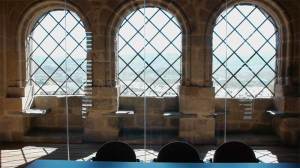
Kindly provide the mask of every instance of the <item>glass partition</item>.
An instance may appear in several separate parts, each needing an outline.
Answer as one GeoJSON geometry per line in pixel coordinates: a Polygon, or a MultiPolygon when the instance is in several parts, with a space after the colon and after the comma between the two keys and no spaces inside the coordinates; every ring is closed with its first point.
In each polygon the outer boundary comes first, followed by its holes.
{"type": "MultiPolygon", "coordinates": [[[[297,20],[297,12],[292,8],[296,3],[291,0],[278,4],[265,1],[207,1],[159,1],[155,0],[109,1],[62,1],[0,0],[0,60],[3,64],[0,68],[0,167],[24,167],[33,161],[40,159],[60,160],[93,161],[102,145],[111,141],[120,141],[129,144],[139,161],[145,163],[160,161],[158,155],[164,146],[172,142],[180,141],[191,145],[205,163],[214,162],[214,156],[217,149],[226,142],[236,141],[241,142],[253,148],[256,158],[261,162],[267,163],[288,162],[299,162],[299,102],[296,53],[297,35],[298,25],[291,21],[293,32],[286,20],[297,20]]],[[[170,156],[176,155],[185,158],[184,154],[177,152],[173,146],[170,156]]],[[[235,153],[233,147],[231,153],[235,153]]]]}
{"type": "Polygon", "coordinates": [[[178,140],[179,134],[179,118],[180,114],[179,107],[179,94],[182,72],[182,39],[183,29],[176,16],[167,8],[159,4],[152,6],[148,5],[144,8],[145,14],[145,75],[145,83],[147,87],[145,89],[145,100],[146,106],[145,110],[146,120],[146,142],[147,156],[146,161],[148,162],[153,160],[157,155],[162,146],[173,141],[178,140]]]}
{"type": "Polygon", "coordinates": [[[260,162],[269,163],[277,163],[278,161],[276,154],[270,147],[273,143],[279,142],[271,129],[271,125],[270,119],[266,111],[272,109],[272,102],[275,92],[274,87],[277,74],[276,68],[276,64],[278,56],[278,48],[280,40],[278,28],[274,19],[261,5],[240,2],[227,6],[218,16],[215,23],[213,33],[213,43],[212,47],[213,53],[213,81],[215,89],[216,107],[225,110],[224,137],[224,142],[238,141],[250,146],[254,149],[255,155],[260,162]]]}

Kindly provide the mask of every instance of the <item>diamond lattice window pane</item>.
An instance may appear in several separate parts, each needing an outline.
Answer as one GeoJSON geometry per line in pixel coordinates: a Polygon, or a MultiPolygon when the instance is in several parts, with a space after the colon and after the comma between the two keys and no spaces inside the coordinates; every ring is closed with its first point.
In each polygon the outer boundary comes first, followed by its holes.
{"type": "Polygon", "coordinates": [[[65,54],[64,49],[60,47],[57,47],[52,53],[51,55],[54,61],[59,65],[64,61],[66,57],[65,54]]]}
{"type": "Polygon", "coordinates": [[[239,46],[241,46],[244,40],[243,39],[240,35],[236,33],[231,33],[233,34],[229,35],[227,41],[230,41],[230,43],[227,43],[229,47],[233,50],[237,50],[239,46]]]}
{"type": "MultiPolygon", "coordinates": [[[[44,83],[48,78],[47,74],[41,69],[39,69],[32,75],[32,79],[36,82],[34,83],[40,87],[42,87],[44,83]]],[[[40,88],[36,88],[34,89],[38,89],[40,88]]]]}
{"type": "MultiPolygon", "coordinates": [[[[181,54],[182,50],[182,40],[181,33],[180,35],[176,37],[177,38],[173,40],[171,44],[171,45],[176,46],[177,49],[181,54]]],[[[180,56],[181,58],[181,55],[180,56]]]]}
{"type": "Polygon", "coordinates": [[[131,91],[134,91],[134,95],[136,95],[141,96],[144,92],[144,88],[140,86],[143,86],[144,83],[142,79],[138,78],[137,78],[134,83],[131,83],[133,84],[129,87],[133,90],[131,91]],[[137,88],[139,89],[134,89],[137,88]]]}
{"type": "Polygon", "coordinates": [[[135,59],[133,59],[129,65],[129,66],[134,67],[134,71],[138,74],[142,73],[143,69],[144,71],[144,66],[140,66],[143,65],[144,65],[144,61],[139,57],[135,57],[135,59]]]}
{"type": "Polygon", "coordinates": [[[87,78],[86,73],[86,40],[85,42],[86,34],[85,29],[78,15],[71,11],[57,10],[50,11],[41,16],[34,26],[29,37],[29,44],[34,44],[34,46],[30,48],[31,72],[30,70],[31,81],[34,86],[34,91],[35,95],[54,95],[77,94],[85,94],[83,92],[87,78]]]}
{"type": "Polygon", "coordinates": [[[274,34],[273,35],[268,41],[270,45],[271,44],[273,47],[274,48],[278,47],[277,46],[277,41],[278,39],[277,32],[274,34]]]}
{"type": "Polygon", "coordinates": [[[270,59],[268,63],[269,65],[273,70],[274,71],[276,71],[275,66],[276,68],[276,59],[275,54],[271,60],[270,59]]]}
{"type": "Polygon", "coordinates": [[[242,15],[241,14],[236,8],[234,8],[228,12],[227,15],[226,17],[225,15],[225,20],[231,25],[234,27],[236,27],[244,20],[244,16],[242,15]]]}
{"type": "Polygon", "coordinates": [[[47,55],[50,55],[57,46],[58,45],[56,41],[50,36],[47,36],[46,38],[40,45],[43,50],[44,51],[45,51],[47,55]]]}
{"type": "MultiPolygon", "coordinates": [[[[177,61],[173,64],[172,68],[176,70],[178,75],[179,79],[181,78],[181,59],[177,59],[177,61]]],[[[178,85],[180,84],[178,83],[177,83],[178,85]]]]}
{"type": "Polygon", "coordinates": [[[125,61],[123,62],[129,63],[135,56],[136,58],[137,53],[135,52],[131,46],[127,45],[124,46],[124,47],[120,49],[118,53],[120,58],[121,58],[125,61]]]}
{"type": "Polygon", "coordinates": [[[50,36],[52,36],[57,42],[61,42],[64,38],[65,36],[65,32],[63,28],[64,27],[58,26],[50,32],[50,36]]]}
{"type": "Polygon", "coordinates": [[[229,94],[229,96],[233,97],[237,94],[238,94],[241,89],[243,89],[243,87],[240,83],[236,78],[231,78],[226,85],[226,89],[229,94]]]}
{"type": "MultiPolygon", "coordinates": [[[[62,21],[63,18],[64,20],[65,14],[66,14],[64,10],[56,10],[55,12],[51,12],[51,13],[52,14],[47,16],[52,16],[53,20],[54,19],[58,22],[62,21]]],[[[45,18],[47,15],[44,15],[45,18]]]]}
{"type": "MultiPolygon", "coordinates": [[[[80,21],[79,21],[75,18],[74,17],[69,11],[66,15],[66,18],[67,22],[65,26],[67,32],[71,32],[76,26],[77,28],[77,24],[78,25],[80,21]]],[[[61,23],[61,25],[65,25],[63,24],[61,23]]]]}
{"type": "Polygon", "coordinates": [[[229,71],[233,74],[237,72],[242,65],[243,67],[243,63],[238,57],[238,56],[234,54],[235,55],[233,55],[228,59],[227,63],[227,67],[229,71]]]}
{"type": "Polygon", "coordinates": [[[227,79],[228,77],[229,79],[229,72],[227,73],[226,71],[226,68],[223,66],[221,66],[218,70],[214,72],[214,76],[213,76],[216,81],[223,86],[226,82],[226,72],[227,74],[227,79]]]}
{"type": "Polygon", "coordinates": [[[247,91],[244,87],[236,96],[236,98],[243,99],[248,99],[246,98],[251,97],[251,93],[248,92],[250,91],[247,91]]]}
{"type": "Polygon", "coordinates": [[[159,55],[158,51],[153,47],[149,44],[149,46],[148,44],[145,48],[145,55],[146,55],[148,56],[144,58],[146,62],[147,63],[149,64],[154,61],[157,57],[157,55],[159,55]]]}
{"type": "Polygon", "coordinates": [[[257,27],[261,25],[267,18],[266,17],[263,13],[264,13],[266,12],[262,12],[262,9],[256,8],[248,17],[247,19],[257,27]]]}
{"type": "Polygon", "coordinates": [[[159,57],[150,65],[153,69],[155,69],[156,72],[160,75],[162,75],[165,70],[169,67],[169,65],[161,56],[157,56],[159,57]]]}
{"type": "Polygon", "coordinates": [[[142,28],[144,24],[144,17],[143,13],[137,11],[134,15],[131,16],[128,22],[132,24],[133,26],[134,24],[134,27],[138,30],[142,28]]]}
{"type": "Polygon", "coordinates": [[[236,8],[241,12],[243,12],[241,13],[245,16],[247,16],[256,8],[254,6],[250,5],[237,5],[236,8]]]}
{"type": "Polygon", "coordinates": [[[78,42],[82,41],[83,40],[84,40],[86,35],[81,33],[85,31],[84,27],[80,26],[75,26],[77,27],[74,27],[70,33],[70,35],[75,39],[72,39],[78,42]]]}
{"type": "Polygon", "coordinates": [[[221,44],[221,45],[214,50],[213,54],[222,62],[226,62],[227,58],[232,54],[232,50],[228,48],[228,46],[224,43],[221,44]]]}
{"type": "Polygon", "coordinates": [[[143,36],[139,35],[141,34],[137,34],[129,41],[129,45],[137,52],[140,52],[144,46],[144,40],[143,36]]]}
{"type": "Polygon", "coordinates": [[[213,57],[214,66],[212,67],[213,69],[212,68],[213,72],[212,70],[213,73],[216,72],[221,65],[220,61],[217,60],[216,57],[213,57]]]}
{"type": "Polygon", "coordinates": [[[59,68],[52,76],[52,79],[58,83],[56,84],[63,85],[66,79],[62,79],[61,76],[62,75],[65,73],[62,69],[59,68]]]}
{"type": "Polygon", "coordinates": [[[121,28],[119,30],[119,35],[122,35],[122,38],[126,41],[130,40],[134,35],[135,35],[136,31],[132,25],[128,22],[124,22],[126,23],[122,24],[121,28]]]}
{"type": "Polygon", "coordinates": [[[151,42],[158,52],[163,52],[166,47],[170,44],[169,40],[161,33],[160,33],[156,35],[151,42]]]}
{"type": "MultiPolygon", "coordinates": [[[[157,27],[157,29],[161,31],[164,26],[170,21],[170,19],[165,13],[164,15],[164,11],[163,13],[161,8],[150,20],[151,23],[157,27]]],[[[147,15],[147,12],[146,13],[147,15]]]]}
{"type": "Polygon", "coordinates": [[[213,81],[216,92],[215,91],[216,97],[223,97],[244,98],[248,99],[260,97],[263,98],[274,96],[274,83],[276,75],[276,58],[278,35],[277,29],[275,23],[269,15],[262,9],[255,5],[247,4],[238,4],[222,12],[216,20],[216,24],[213,33],[213,69],[213,81]],[[228,69],[227,70],[223,67],[227,65],[228,69]]]}
{"type": "Polygon", "coordinates": [[[123,72],[119,74],[119,78],[121,78],[124,83],[124,84],[129,85],[130,85],[132,81],[136,78],[136,76],[133,70],[128,67],[127,67],[122,71],[123,72]]]}
{"type": "Polygon", "coordinates": [[[155,37],[155,35],[159,33],[159,29],[158,31],[157,29],[153,24],[147,23],[146,23],[145,28],[147,31],[144,35],[146,40],[149,41],[155,37]]]}
{"type": "Polygon", "coordinates": [[[47,73],[45,74],[51,75],[55,72],[58,66],[56,65],[52,59],[48,58],[41,66],[41,68],[47,73]]]}
{"type": "Polygon", "coordinates": [[[36,26],[35,31],[30,35],[35,37],[34,42],[35,43],[39,44],[46,38],[48,33],[47,32],[47,31],[40,26],[36,26]]]}
{"type": "Polygon", "coordinates": [[[225,19],[223,19],[216,25],[215,25],[214,29],[214,33],[216,33],[219,37],[223,37],[222,40],[225,40],[226,34],[228,34],[230,34],[233,30],[233,28],[229,26],[228,25],[225,19]],[[226,31],[224,31],[227,27],[227,33],[226,32],[226,31]]]}
{"type": "Polygon", "coordinates": [[[222,41],[218,36],[214,36],[213,40],[212,38],[214,45],[215,43],[213,50],[215,50],[217,46],[218,47],[222,42],[222,41]]]}
{"type": "Polygon", "coordinates": [[[56,20],[52,19],[54,18],[50,16],[46,16],[42,18],[39,22],[41,22],[38,24],[44,28],[46,32],[49,32],[54,29],[54,28],[57,24],[56,20]]]}
{"type": "Polygon", "coordinates": [[[243,44],[236,52],[237,55],[245,62],[247,62],[255,53],[255,52],[251,47],[249,44],[245,43],[243,43],[243,44]]]}
{"type": "Polygon", "coordinates": [[[180,54],[180,50],[177,49],[176,46],[172,45],[170,45],[164,50],[163,54],[166,60],[167,58],[168,62],[172,63],[175,62],[179,57],[180,59],[181,52],[180,54]]]}
{"type": "Polygon", "coordinates": [[[250,69],[255,73],[257,74],[265,65],[265,62],[260,58],[258,54],[255,54],[248,62],[247,64],[250,69]]]}
{"type": "Polygon", "coordinates": [[[266,43],[258,52],[259,55],[264,55],[264,60],[267,61],[268,61],[273,58],[276,54],[276,49],[274,49],[272,45],[268,43],[266,43]]]}
{"type": "Polygon", "coordinates": [[[125,40],[121,39],[123,38],[118,38],[117,44],[118,42],[118,48],[123,48],[126,44],[125,40]]]}
{"type": "Polygon", "coordinates": [[[255,27],[253,27],[249,21],[246,20],[244,21],[238,26],[236,30],[244,37],[242,38],[247,38],[255,31],[255,27]]]}
{"type": "Polygon", "coordinates": [[[272,69],[271,69],[267,66],[265,66],[258,74],[258,76],[265,85],[266,85],[275,78],[275,75],[272,69]]]}
{"type": "Polygon", "coordinates": [[[249,42],[247,43],[250,43],[252,47],[255,51],[259,50],[264,44],[266,41],[263,36],[263,35],[256,31],[247,41],[249,42]]]}
{"type": "Polygon", "coordinates": [[[274,27],[272,22],[270,20],[266,20],[259,28],[259,30],[268,40],[276,31],[275,27],[274,27]]]}
{"type": "Polygon", "coordinates": [[[248,67],[243,66],[242,68],[235,76],[239,81],[241,84],[245,86],[253,77],[254,76],[251,72],[248,67]]]}
{"type": "Polygon", "coordinates": [[[177,37],[177,36],[181,34],[181,31],[179,27],[178,28],[176,24],[172,22],[168,22],[162,30],[161,32],[171,41],[177,37]]]}
{"type": "Polygon", "coordinates": [[[32,53],[31,52],[31,57],[30,55],[32,61],[33,61],[39,65],[41,65],[48,57],[44,50],[42,48],[38,47],[38,48],[34,50],[34,54],[32,53]]]}
{"type": "Polygon", "coordinates": [[[134,11],[127,16],[125,18],[121,24],[117,37],[118,45],[118,56],[119,60],[118,75],[121,95],[128,96],[178,96],[178,88],[181,77],[181,73],[182,37],[182,31],[176,18],[170,13],[160,8],[154,7],[146,7],[134,11]],[[145,10],[145,17],[141,17],[145,10]],[[144,27],[144,22],[146,23],[144,27]]]}

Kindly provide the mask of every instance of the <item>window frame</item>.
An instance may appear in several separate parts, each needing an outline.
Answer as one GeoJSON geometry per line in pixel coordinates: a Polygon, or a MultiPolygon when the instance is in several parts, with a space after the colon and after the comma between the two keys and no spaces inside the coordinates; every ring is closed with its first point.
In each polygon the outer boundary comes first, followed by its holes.
{"type": "MultiPolygon", "coordinates": [[[[168,39],[170,43],[169,43],[165,49],[169,47],[168,46],[172,45],[176,47],[172,42],[176,40],[180,35],[181,37],[181,47],[180,45],[181,51],[177,49],[180,53],[177,59],[171,63],[165,58],[164,59],[163,52],[165,51],[159,52],[158,51],[158,55],[154,58],[150,64],[146,63],[146,68],[151,68],[155,72],[157,76],[156,80],[150,84],[149,84],[145,82],[142,83],[146,83],[147,87],[143,92],[139,95],[135,93],[126,85],[124,90],[128,89],[129,88],[134,95],[122,95],[123,92],[122,92],[120,88],[120,96],[139,97],[144,96],[145,92],[150,89],[154,92],[152,88],[154,83],[158,80],[161,79],[165,82],[164,85],[168,85],[168,89],[161,95],[159,95],[155,93],[154,97],[178,97],[179,95],[179,89],[181,85],[183,78],[184,71],[182,67],[183,67],[184,53],[184,35],[185,30],[179,20],[177,16],[172,12],[165,8],[161,6],[155,5],[149,5],[145,6],[139,6],[128,11],[122,16],[119,22],[120,23],[116,31],[115,36],[116,42],[115,46],[116,58],[116,67],[117,71],[116,74],[117,82],[120,86],[120,80],[119,75],[120,77],[119,64],[120,58],[118,49],[119,47],[118,45],[119,31],[126,17],[144,8],[158,8],[158,11],[162,11],[167,17],[167,14],[172,16],[168,21],[163,27],[167,25],[169,21],[174,22],[179,29],[180,29],[180,33],[178,34],[171,40],[168,39]],[[180,72],[177,72],[179,76],[179,78],[175,83],[170,85],[165,81],[163,77],[160,76],[164,75],[164,73],[170,69],[176,69],[172,66],[179,60],[179,64],[180,72]],[[168,62],[169,67],[164,70],[163,74],[159,74],[151,67],[151,63],[153,63],[159,56],[163,57],[164,60],[168,62]],[[165,95],[171,88],[175,94],[176,95],[169,96],[165,96],[165,95]],[[177,91],[172,88],[172,87],[178,83],[178,87],[177,91]],[[176,23],[171,19],[175,18],[176,23]]],[[[148,47],[149,44],[156,50],[151,43],[151,42],[156,35],[161,33],[165,36],[161,31],[163,29],[159,29],[155,36],[150,39],[150,41],[146,41],[148,47]]],[[[134,57],[123,69],[123,71],[126,67],[128,65],[139,55],[141,51],[136,51],[134,57]]],[[[133,80],[129,85],[130,86],[135,80],[139,78],[142,79],[141,77],[143,73],[137,75],[139,73],[134,72],[134,70],[132,70],[137,76],[133,80]]],[[[153,15],[153,16],[146,20],[149,22],[153,25],[156,23],[151,22],[152,17],[156,14],[153,15]]],[[[140,34],[141,29],[134,33],[132,37],[133,39],[136,34],[140,34]]],[[[142,72],[146,70],[144,69],[143,68],[142,72]]],[[[129,66],[130,69],[134,69],[132,68],[129,66]]],[[[125,43],[129,43],[127,42],[125,41],[125,43]]],[[[153,95],[149,96],[152,97],[153,95]]],[[[148,96],[147,93],[146,96],[148,96]]]]}
{"type": "MultiPolygon", "coordinates": [[[[220,88],[217,90],[215,90],[215,98],[224,98],[228,96],[222,97],[217,97],[217,92],[223,89],[226,95],[229,95],[229,98],[237,99],[241,99],[241,97],[236,97],[244,88],[249,93],[251,97],[243,97],[242,99],[268,98],[275,97],[275,85],[277,84],[278,72],[278,57],[280,57],[280,49],[282,44],[281,34],[280,29],[279,31],[280,26],[272,14],[261,5],[256,3],[242,2],[239,3],[235,3],[230,6],[227,6],[218,12],[212,25],[211,35],[214,36],[215,30],[215,26],[217,26],[219,17],[223,17],[220,15],[230,9],[236,9],[237,6],[242,5],[249,5],[255,8],[246,16],[240,13],[238,13],[244,17],[237,26],[228,25],[232,28],[232,30],[223,41],[218,44],[219,45],[226,42],[226,39],[233,33],[238,33],[242,37],[243,41],[237,49],[229,49],[233,53],[230,55],[236,55],[241,61],[242,59],[237,55],[237,50],[246,43],[251,43],[246,41],[256,32],[262,33],[258,29],[267,21],[271,22],[275,30],[274,34],[271,35],[269,39],[267,39],[262,35],[265,40],[264,44],[262,45],[256,50],[252,47],[254,53],[239,67],[237,71],[233,73],[229,72],[230,76],[222,86],[219,82],[220,88]],[[264,47],[266,43],[270,43],[269,40],[275,35],[276,44],[277,45],[273,46],[275,53],[269,60],[265,60],[263,55],[261,55],[258,53],[260,49],[264,47]],[[235,76],[241,69],[246,66],[251,72],[252,78],[243,85],[235,76]],[[252,23],[248,19],[249,15],[255,10],[259,10],[266,18],[258,27],[252,23]],[[240,33],[236,29],[246,20],[248,20],[255,30],[246,38],[240,33]],[[255,78],[259,79],[262,84],[264,85],[257,95],[252,95],[247,88],[247,85],[255,78]],[[274,72],[274,78],[273,78],[265,84],[257,75],[267,66],[274,72]],[[260,59],[261,58],[264,64],[256,73],[249,67],[248,63],[257,53],[260,59]],[[240,83],[241,87],[238,92],[234,95],[229,94],[226,88],[227,83],[233,78],[240,83]],[[257,97],[267,88],[273,96],[270,97],[257,97]],[[273,60],[271,59],[275,59],[275,67],[273,68],[268,64],[273,60]],[[268,87],[273,81],[273,88],[271,91],[268,87]]],[[[214,44],[212,40],[211,47],[211,59],[212,63],[211,74],[212,83],[215,83],[214,75],[220,67],[224,66],[224,64],[228,61],[230,57],[223,61],[217,60],[221,63],[215,71],[213,61],[214,57],[218,58],[214,54],[214,44]]],[[[225,44],[227,49],[229,46],[225,44]]],[[[229,71],[227,67],[225,71],[229,71]]]]}
{"type": "Polygon", "coordinates": [[[35,72],[40,69],[47,75],[47,81],[55,81],[51,78],[57,70],[61,69],[64,73],[64,75],[68,76],[68,79],[64,80],[62,84],[60,85],[56,83],[57,88],[54,94],[50,94],[42,89],[46,82],[41,86],[36,86],[40,88],[36,92],[32,88],[32,92],[34,96],[43,96],[41,95],[50,96],[52,95],[57,96],[69,95],[82,96],[86,94],[84,90],[85,86],[88,82],[88,71],[86,65],[84,70],[81,66],[85,63],[87,65],[89,48],[88,50],[87,44],[82,44],[83,41],[87,41],[87,36],[88,32],[87,27],[84,21],[81,16],[78,12],[71,9],[58,8],[54,8],[49,10],[44,10],[35,20],[29,31],[28,35],[26,39],[28,46],[26,47],[28,52],[27,53],[28,60],[27,63],[29,67],[28,73],[27,71],[29,83],[33,88],[35,82],[33,81],[32,66],[32,60],[33,62],[32,56],[30,40],[32,39],[31,35],[34,30],[39,24],[41,18],[46,17],[50,14],[53,19],[55,20],[56,24],[49,33],[43,28],[47,35],[43,38],[42,42],[38,43],[35,42],[38,48],[44,40],[50,37],[54,40],[57,46],[55,48],[50,54],[44,51],[44,54],[46,54],[46,57],[42,63],[42,64],[49,58],[58,66],[50,75],[45,72],[41,67],[43,65],[37,65],[35,72]],[[77,86],[77,90],[70,94],[68,91],[64,91],[64,94],[56,94],[58,90],[63,88],[66,83],[71,79],[77,86]],[[77,22],[75,26],[73,25],[72,29],[68,32],[61,24],[63,20],[68,15],[66,14],[71,14],[72,18],[77,22]],[[76,42],[76,47],[72,49],[72,52],[70,53],[61,47],[62,43],[69,35],[72,40],[76,42]],[[61,63],[57,63],[51,56],[55,50],[60,47],[67,56],[61,63]],[[66,32],[66,36],[59,43],[50,33],[59,26],[66,32]],[[80,46],[85,52],[85,59],[80,63],[76,62],[71,54],[80,46]],[[77,80],[72,79],[72,75],[77,72],[78,68],[85,72],[86,80],[79,86],[76,81],[77,80]],[[70,34],[79,24],[85,31],[84,36],[85,36],[82,40],[78,40],[70,34]],[[65,65],[65,63],[69,57],[77,65],[75,69],[70,74],[61,67],[65,65]],[[50,13],[55,11],[64,11],[66,12],[60,20],[56,20],[50,13]],[[44,94],[36,94],[41,88],[44,94]],[[85,93],[75,93],[81,90],[85,93]],[[29,52],[28,50],[29,47],[29,52]]]}

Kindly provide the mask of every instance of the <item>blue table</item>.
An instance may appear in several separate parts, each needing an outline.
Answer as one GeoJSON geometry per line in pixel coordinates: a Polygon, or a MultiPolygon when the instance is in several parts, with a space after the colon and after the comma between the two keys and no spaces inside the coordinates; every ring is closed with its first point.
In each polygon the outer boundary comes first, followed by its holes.
{"type": "Polygon", "coordinates": [[[127,162],[92,162],[76,161],[54,160],[37,160],[32,163],[27,167],[30,168],[300,168],[300,164],[292,163],[291,164],[285,163],[270,164],[264,163],[237,163],[233,164],[219,163],[157,163],[127,162]]]}

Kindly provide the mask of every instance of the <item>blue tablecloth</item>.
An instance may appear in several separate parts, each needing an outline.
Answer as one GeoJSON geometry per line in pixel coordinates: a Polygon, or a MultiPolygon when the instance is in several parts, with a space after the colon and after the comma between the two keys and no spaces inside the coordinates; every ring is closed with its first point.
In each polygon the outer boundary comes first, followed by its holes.
{"type": "Polygon", "coordinates": [[[27,167],[30,168],[300,168],[300,164],[292,163],[277,163],[273,164],[267,163],[236,163],[232,164],[224,163],[158,163],[150,162],[152,163],[132,162],[92,162],[76,161],[54,160],[37,160],[32,163],[27,167]]]}

